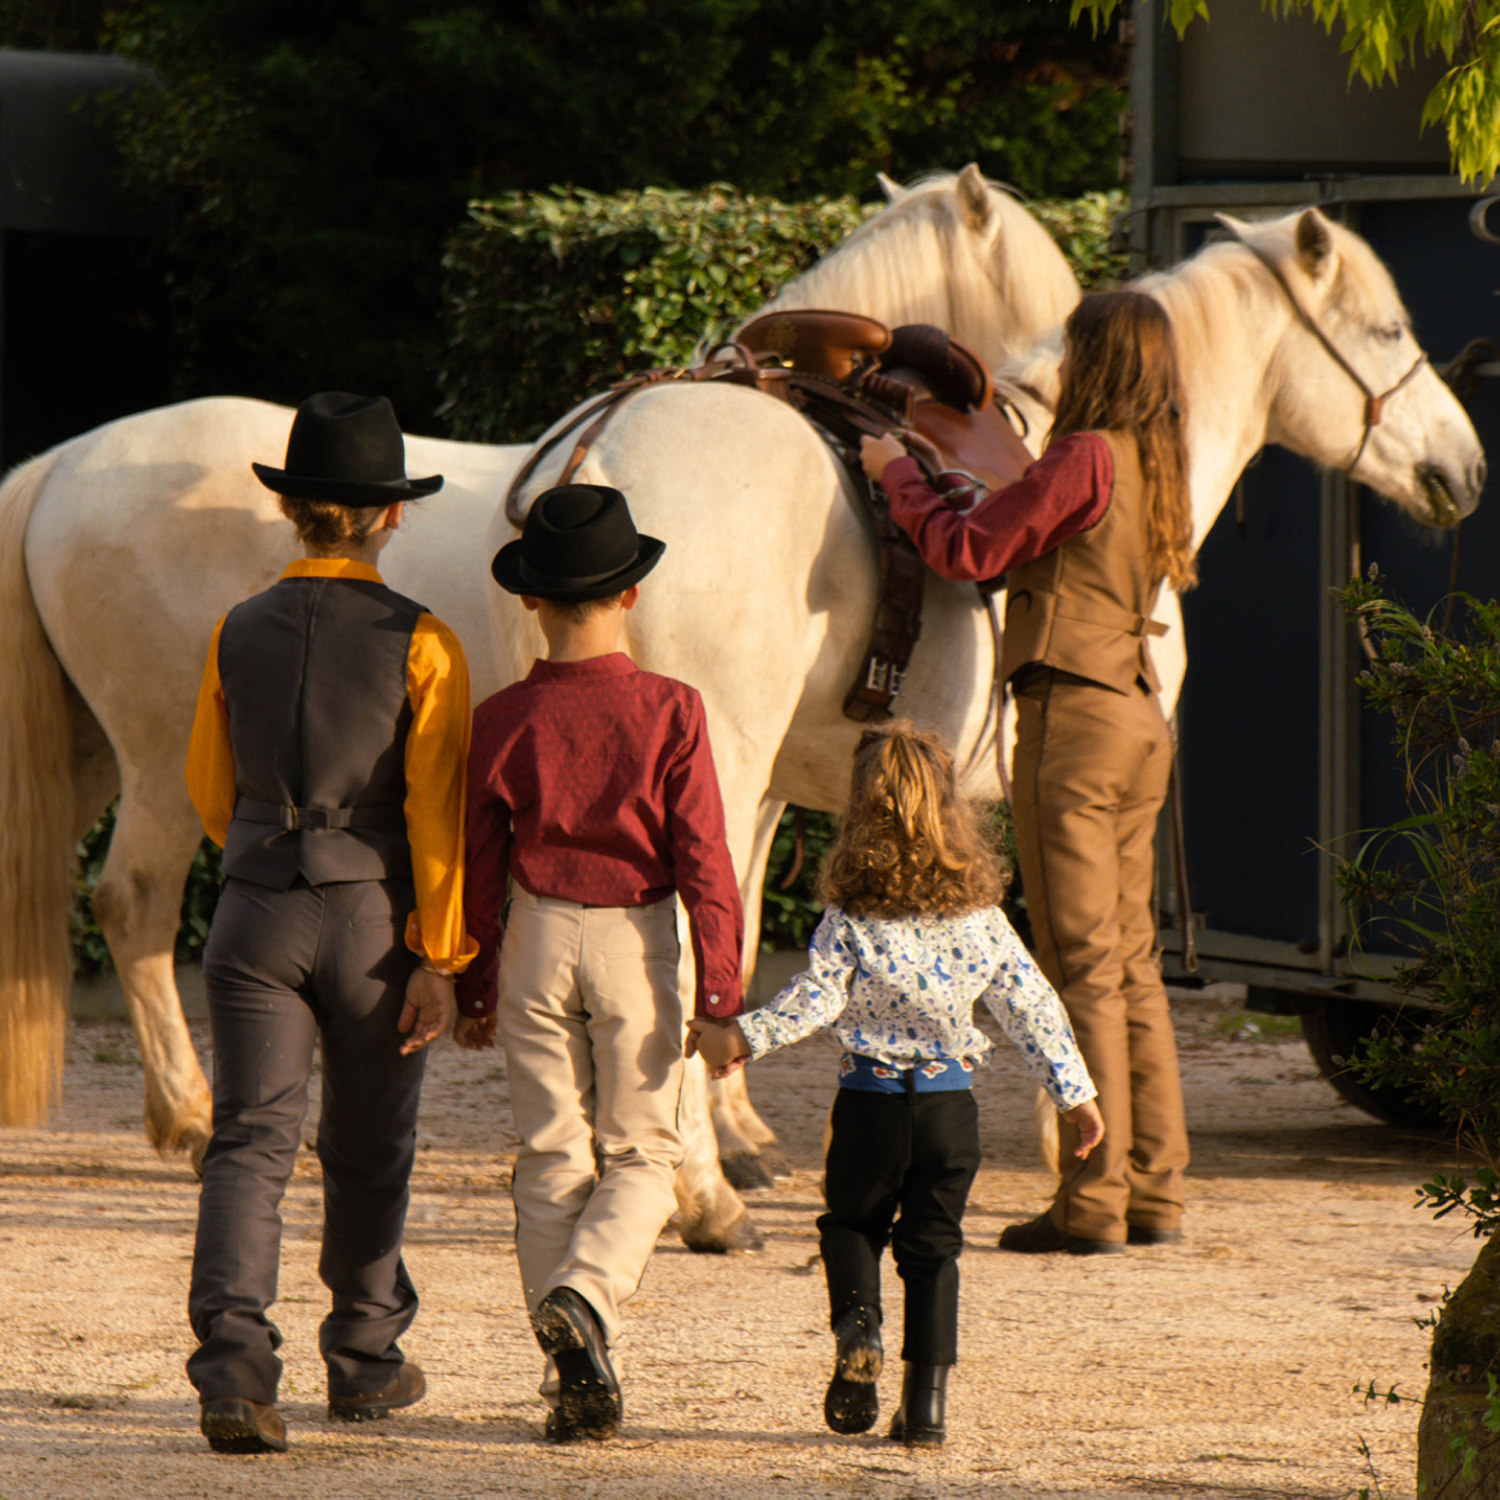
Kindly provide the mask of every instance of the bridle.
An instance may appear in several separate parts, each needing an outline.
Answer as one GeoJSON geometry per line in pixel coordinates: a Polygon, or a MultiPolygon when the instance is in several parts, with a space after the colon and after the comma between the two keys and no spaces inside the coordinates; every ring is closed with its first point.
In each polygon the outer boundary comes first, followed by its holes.
{"type": "Polygon", "coordinates": [[[1361,460],[1373,429],[1381,423],[1386,402],[1402,390],[1429,362],[1425,351],[1420,352],[1414,363],[1399,380],[1383,393],[1377,393],[1302,304],[1277,263],[1261,248],[1244,237],[1236,225],[1221,218],[1219,222],[1264,265],[1284,292],[1299,320],[1314,336],[1333,360],[1365,394],[1364,430],[1352,459],[1342,469],[1349,477],[1361,460]]]}

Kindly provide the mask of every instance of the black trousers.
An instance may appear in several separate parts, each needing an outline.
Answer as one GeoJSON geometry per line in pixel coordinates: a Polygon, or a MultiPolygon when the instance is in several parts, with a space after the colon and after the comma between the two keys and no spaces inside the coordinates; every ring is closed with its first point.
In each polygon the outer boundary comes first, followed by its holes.
{"type": "Polygon", "coordinates": [[[276,1352],[283,1339],[266,1312],[276,1298],[282,1225],[279,1207],[300,1146],[315,1045],[322,1063],[322,1105],[317,1140],[325,1193],[320,1275],[333,1299],[319,1337],[332,1391],[345,1396],[386,1387],[403,1357],[396,1342],[415,1316],[418,1298],[400,1257],[426,1052],[402,1058],[397,1025],[409,976],[418,959],[404,945],[404,924],[415,902],[410,879],[294,887],[283,893],[231,878],[222,893],[203,960],[214,1044],[213,1133],[204,1164],[188,1314],[200,1346],[188,1360],[188,1374],[203,1400],[227,1395],[274,1402],[282,1366],[276,1352]]]}
{"type": "Polygon", "coordinates": [[[880,1310],[880,1256],[889,1241],[905,1291],[903,1361],[944,1366],[956,1363],[959,1278],[957,1261],[962,1249],[962,1219],[980,1160],[977,1107],[970,1089],[898,1095],[840,1089],[832,1112],[832,1135],[826,1163],[827,1212],[818,1219],[833,1325],[856,1303],[880,1310]]]}

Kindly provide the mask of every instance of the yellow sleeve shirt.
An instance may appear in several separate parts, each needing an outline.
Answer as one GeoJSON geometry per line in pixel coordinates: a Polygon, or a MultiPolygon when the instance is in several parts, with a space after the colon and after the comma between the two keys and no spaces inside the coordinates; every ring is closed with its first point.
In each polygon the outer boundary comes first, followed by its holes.
{"type": "MultiPolygon", "coordinates": [[[[406,945],[443,972],[460,973],[479,950],[463,926],[463,897],[466,777],[470,732],[470,688],[466,659],[456,635],[432,615],[423,611],[414,629],[407,664],[408,696],[413,715],[405,746],[406,799],[404,805],[417,905],[407,924],[406,945]]],[[[237,787],[228,714],[217,669],[222,618],[215,627],[203,676],[186,767],[187,789],[209,838],[222,847],[233,813],[237,787]]],[[[305,559],[292,563],[282,576],[352,577],[382,583],[378,570],[368,565],[340,559],[305,559]]]]}

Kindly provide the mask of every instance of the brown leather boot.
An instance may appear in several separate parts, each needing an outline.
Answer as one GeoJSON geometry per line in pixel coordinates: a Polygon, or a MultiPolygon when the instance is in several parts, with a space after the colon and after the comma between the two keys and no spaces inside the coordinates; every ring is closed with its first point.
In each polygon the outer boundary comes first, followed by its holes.
{"type": "Polygon", "coordinates": [[[1001,1250],[1032,1254],[1065,1252],[1076,1255],[1109,1254],[1123,1253],[1125,1245],[1119,1242],[1095,1240],[1068,1235],[1059,1230],[1051,1216],[1045,1213],[1030,1221],[1006,1226],[1001,1232],[998,1243],[1001,1250]]]}
{"type": "Polygon", "coordinates": [[[396,1368],[386,1386],[377,1391],[336,1391],[330,1386],[328,1401],[329,1419],[354,1422],[382,1419],[395,1410],[417,1404],[426,1394],[425,1374],[414,1361],[408,1360],[396,1368]]]}
{"type": "Polygon", "coordinates": [[[201,1404],[200,1429],[215,1452],[234,1454],[287,1451],[288,1444],[285,1425],[274,1404],[261,1403],[238,1397],[206,1398],[201,1404]]]}

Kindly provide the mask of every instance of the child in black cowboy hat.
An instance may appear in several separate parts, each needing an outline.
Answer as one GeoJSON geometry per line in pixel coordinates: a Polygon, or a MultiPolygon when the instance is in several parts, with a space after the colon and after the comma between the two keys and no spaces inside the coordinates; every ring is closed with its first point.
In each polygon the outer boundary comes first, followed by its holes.
{"type": "Polygon", "coordinates": [[[422,1399],[426,1380],[396,1343],[417,1313],[417,1296],[400,1256],[426,1047],[452,1017],[452,978],[474,955],[462,917],[463,803],[469,723],[469,682],[463,651],[449,628],[383,583],[374,563],[400,523],[403,502],[437,492],[443,478],[407,479],[402,436],[389,400],[323,392],[303,403],[292,425],[285,469],[253,466],[295,526],[305,552],[273,587],[235,607],[216,627],[202,684],[185,777],[207,834],[223,847],[224,885],[203,959],[214,1043],[214,1131],[205,1157],[188,1313],[199,1344],[187,1367],[202,1402],[201,1429],[218,1452],[285,1451],[286,1429],[275,1407],[281,1336],[265,1315],[276,1294],[280,1241],[278,1206],[298,1155],[314,1046],[322,1053],[322,1109],[317,1137],[326,1205],[320,1272],[333,1297],[319,1340],[328,1371],[328,1415],[349,1421],[380,1417],[422,1399]]]}
{"type": "Polygon", "coordinates": [[[525,677],[476,709],[469,779],[467,920],[480,954],[458,983],[457,1041],[475,1049],[502,1042],[520,1147],[514,1173],[518,1261],[531,1322],[550,1365],[542,1390],[552,1406],[546,1433],[555,1440],[612,1435],[622,1418],[621,1392],[609,1352],[619,1333],[618,1305],[635,1291],[674,1202],[673,1178],[684,1152],[676,1121],[684,1055],[676,903],[680,895],[688,913],[697,972],[696,1013],[729,1016],[740,1011],[743,918],[701,698],[684,683],[642,671],[618,648],[641,581],[660,559],[664,543],[637,534],[624,496],[613,488],[575,483],[545,492],[531,508],[521,538],[500,550],[491,568],[498,583],[538,614],[549,652],[525,677]]]}

